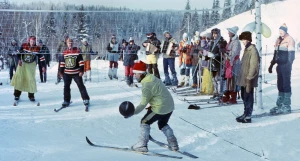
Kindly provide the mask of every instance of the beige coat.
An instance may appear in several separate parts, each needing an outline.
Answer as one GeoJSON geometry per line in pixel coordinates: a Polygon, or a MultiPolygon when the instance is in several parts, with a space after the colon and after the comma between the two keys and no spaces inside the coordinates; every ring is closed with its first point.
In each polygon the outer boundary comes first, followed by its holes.
{"type": "Polygon", "coordinates": [[[92,48],[92,46],[88,44],[89,45],[84,45],[80,48],[82,56],[84,61],[91,60],[92,48]]]}
{"type": "Polygon", "coordinates": [[[250,86],[250,88],[257,87],[258,82],[259,68],[259,54],[255,46],[256,45],[251,44],[246,50],[245,48],[244,54],[242,58],[240,71],[237,82],[237,85],[247,87],[245,86],[250,86]]]}

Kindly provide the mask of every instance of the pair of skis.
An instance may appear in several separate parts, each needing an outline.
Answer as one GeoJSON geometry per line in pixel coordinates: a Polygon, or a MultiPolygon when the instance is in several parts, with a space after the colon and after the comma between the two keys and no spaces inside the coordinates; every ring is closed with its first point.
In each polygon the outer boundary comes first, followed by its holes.
{"type": "MultiPolygon", "coordinates": [[[[54,109],[54,112],[58,112],[63,109],[67,108],[72,102],[72,100],[69,104],[69,105],[66,106],[62,105],[63,106],[57,109],[54,109]]],[[[85,111],[88,112],[89,110],[89,105],[85,105],[85,111]]]]}
{"type": "Polygon", "coordinates": [[[261,114],[252,115],[251,118],[259,118],[271,116],[277,116],[286,115],[294,113],[300,113],[300,109],[294,109],[296,110],[291,110],[291,113],[276,114],[271,114],[270,112],[266,112],[261,114]]]}
{"type": "MultiPolygon", "coordinates": [[[[86,137],[86,140],[88,144],[95,147],[104,148],[112,149],[117,150],[130,152],[134,152],[140,154],[148,156],[153,156],[169,158],[178,159],[182,159],[183,157],[176,156],[163,154],[159,153],[151,152],[145,152],[147,153],[140,152],[133,150],[130,148],[124,148],[111,146],[97,145],[93,143],[86,137]]],[[[150,135],[149,140],[160,146],[168,149],[171,150],[171,149],[168,144],[166,144],[162,142],[158,141],[154,139],[153,139],[150,135]]],[[[195,159],[199,158],[198,157],[187,152],[179,151],[173,151],[175,152],[191,158],[195,159]]]]}
{"type": "MultiPolygon", "coordinates": [[[[15,100],[13,104],[13,106],[18,106],[18,105],[20,101],[21,100],[15,100]]],[[[40,102],[36,101],[29,101],[31,102],[37,106],[40,106],[40,102]]]]}

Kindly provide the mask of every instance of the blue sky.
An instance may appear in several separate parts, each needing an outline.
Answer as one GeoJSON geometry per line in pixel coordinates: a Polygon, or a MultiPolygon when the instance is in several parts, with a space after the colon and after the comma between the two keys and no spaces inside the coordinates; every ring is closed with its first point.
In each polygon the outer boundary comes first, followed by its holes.
{"type": "MultiPolygon", "coordinates": [[[[180,10],[184,9],[186,4],[187,0],[49,0],[49,2],[53,2],[55,3],[60,2],[64,2],[72,4],[84,4],[93,4],[110,6],[117,7],[122,7],[124,6],[128,8],[134,9],[155,10],[162,10],[171,9],[180,10]]],[[[192,7],[194,10],[196,6],[197,9],[208,8],[212,8],[212,6],[213,0],[190,0],[190,3],[192,7]]],[[[10,2],[26,3],[28,2],[37,1],[39,0],[7,0],[10,2]]],[[[223,7],[224,0],[220,0],[220,7],[223,7]]],[[[232,0],[233,4],[234,0],[232,0]]]]}

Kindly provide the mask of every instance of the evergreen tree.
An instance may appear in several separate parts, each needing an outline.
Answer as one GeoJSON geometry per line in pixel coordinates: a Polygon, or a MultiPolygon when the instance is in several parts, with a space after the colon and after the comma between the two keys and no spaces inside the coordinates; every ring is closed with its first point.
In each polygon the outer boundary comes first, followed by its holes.
{"type": "Polygon", "coordinates": [[[199,19],[199,15],[196,10],[195,8],[195,12],[192,17],[192,31],[194,34],[197,30],[198,32],[200,28],[199,19]]]}
{"type": "MultiPolygon", "coordinates": [[[[89,37],[90,25],[90,18],[88,14],[83,12],[79,12],[78,14],[77,12],[77,22],[76,27],[74,31],[76,32],[76,37],[78,40],[82,40],[83,38],[87,38],[89,37]]],[[[79,9],[80,11],[84,11],[84,7],[82,4],[79,9]]]]}
{"type": "Polygon", "coordinates": [[[225,8],[231,6],[231,0],[225,0],[224,2],[224,6],[225,10],[224,8],[222,15],[222,19],[225,20],[231,17],[232,15],[231,7],[229,8],[225,8]]]}
{"type": "Polygon", "coordinates": [[[240,14],[241,12],[241,6],[242,8],[240,1],[242,0],[235,0],[235,4],[233,14],[236,15],[240,14]]]}
{"type": "MultiPolygon", "coordinates": [[[[181,26],[180,31],[180,38],[183,34],[184,33],[188,33],[188,35],[191,27],[191,13],[189,12],[185,12],[184,15],[181,26]]],[[[189,0],[187,0],[187,4],[186,5],[185,10],[190,10],[190,5],[189,0]]]]}
{"type": "MultiPolygon", "coordinates": [[[[43,31],[42,34],[43,32],[43,37],[46,37],[47,39],[47,40],[51,37],[55,35],[56,31],[56,24],[54,16],[54,12],[51,12],[47,15],[45,23],[43,26],[44,33],[43,31]]],[[[53,4],[51,7],[51,10],[53,10],[53,4]]]]}
{"type": "MultiPolygon", "coordinates": [[[[220,17],[219,10],[214,10],[211,15],[211,22],[210,20],[211,24],[211,25],[215,25],[219,23],[220,21],[220,17]]],[[[212,9],[220,9],[220,4],[219,0],[214,0],[213,7],[212,9]]]]}

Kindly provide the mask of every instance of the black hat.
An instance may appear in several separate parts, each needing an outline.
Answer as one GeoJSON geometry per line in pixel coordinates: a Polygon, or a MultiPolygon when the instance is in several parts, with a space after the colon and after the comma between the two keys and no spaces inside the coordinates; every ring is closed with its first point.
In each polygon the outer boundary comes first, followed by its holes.
{"type": "Polygon", "coordinates": [[[240,36],[239,34],[239,40],[247,40],[251,42],[252,42],[252,33],[248,31],[244,31],[246,32],[242,32],[240,36]]]}
{"type": "Polygon", "coordinates": [[[119,107],[119,111],[121,115],[122,115],[126,118],[130,117],[134,114],[135,108],[133,104],[129,101],[125,101],[121,103],[119,107]]]}
{"type": "Polygon", "coordinates": [[[40,38],[39,43],[43,43],[43,42],[40,38]]]}

